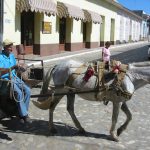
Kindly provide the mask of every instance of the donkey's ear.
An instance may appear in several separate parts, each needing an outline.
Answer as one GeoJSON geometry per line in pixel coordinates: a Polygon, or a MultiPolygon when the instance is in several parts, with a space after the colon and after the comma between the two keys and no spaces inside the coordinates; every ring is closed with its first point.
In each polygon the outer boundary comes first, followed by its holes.
{"type": "Polygon", "coordinates": [[[128,70],[132,70],[130,69],[134,68],[132,64],[128,64],[128,70]]]}

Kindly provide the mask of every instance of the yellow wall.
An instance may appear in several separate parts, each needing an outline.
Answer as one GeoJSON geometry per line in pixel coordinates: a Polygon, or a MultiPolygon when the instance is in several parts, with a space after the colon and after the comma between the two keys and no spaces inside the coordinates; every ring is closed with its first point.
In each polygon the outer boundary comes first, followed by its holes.
{"type": "Polygon", "coordinates": [[[4,0],[4,32],[3,39],[6,39],[7,38],[15,42],[15,44],[19,44],[21,39],[20,36],[20,16],[18,12],[16,14],[15,0],[4,0]]]}

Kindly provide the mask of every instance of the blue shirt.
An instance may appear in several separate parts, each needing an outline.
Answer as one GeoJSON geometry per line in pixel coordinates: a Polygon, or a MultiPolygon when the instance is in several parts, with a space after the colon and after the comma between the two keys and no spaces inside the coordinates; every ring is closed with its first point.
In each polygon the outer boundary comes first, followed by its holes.
{"type": "MultiPolygon", "coordinates": [[[[0,55],[0,68],[10,68],[15,65],[16,65],[16,61],[15,57],[13,53],[10,53],[8,57],[2,52],[0,55]]],[[[5,79],[7,79],[8,80],[10,75],[8,74],[10,73],[7,73],[1,76],[0,74],[0,78],[5,79]]],[[[11,71],[11,76],[13,77],[17,77],[16,74],[15,69],[11,71]]]]}

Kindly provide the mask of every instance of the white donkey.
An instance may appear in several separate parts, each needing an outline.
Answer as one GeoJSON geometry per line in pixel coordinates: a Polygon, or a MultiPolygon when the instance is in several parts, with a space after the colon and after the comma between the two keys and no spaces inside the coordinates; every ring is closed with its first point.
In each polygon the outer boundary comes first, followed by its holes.
{"type": "MultiPolygon", "coordinates": [[[[96,88],[97,84],[97,77],[94,75],[90,77],[88,81],[83,80],[87,69],[86,65],[84,65],[84,63],[72,60],[68,60],[70,61],[63,62],[57,65],[51,72],[51,74],[47,74],[45,78],[43,89],[42,88],[41,94],[47,94],[53,91],[47,87],[49,87],[49,82],[51,78],[50,75],[52,75],[55,87],[59,87],[63,85],[68,85],[66,86],[72,87],[81,91],[88,90],[92,90],[96,88]],[[77,76],[73,78],[69,78],[74,74],[77,76]],[[78,70],[80,66],[82,68],[80,71],[76,71],[78,70]]],[[[123,95],[118,95],[117,91],[112,87],[110,90],[101,90],[93,92],[87,93],[79,93],[78,95],[82,98],[86,100],[95,101],[102,101],[107,100],[112,102],[113,104],[112,117],[112,124],[110,130],[110,136],[111,136],[113,140],[118,141],[118,137],[127,127],[132,118],[132,115],[126,103],[126,101],[130,100],[132,98],[127,98],[123,95]],[[117,134],[115,134],[115,128],[117,121],[119,112],[120,104],[121,106],[121,110],[126,114],[127,118],[123,125],[117,129],[117,134]]],[[[140,63],[133,63],[128,65],[128,69],[126,74],[124,78],[121,83],[121,89],[132,95],[136,89],[150,82],[150,63],[146,62],[142,62],[140,63]]],[[[47,98],[40,98],[36,101],[33,101],[34,105],[41,109],[49,109],[49,125],[50,129],[52,132],[56,132],[56,129],[54,128],[53,119],[53,113],[55,108],[64,95],[59,95],[57,96],[51,96],[47,98]]],[[[85,132],[84,128],[81,126],[78,120],[75,115],[74,111],[74,107],[75,95],[76,94],[68,92],[67,97],[67,109],[75,125],[79,130],[81,132],[85,132]]],[[[57,93],[61,93],[63,92],[63,88],[56,88],[55,92],[57,93]]],[[[112,83],[110,82],[109,81],[108,86],[112,83]]]]}

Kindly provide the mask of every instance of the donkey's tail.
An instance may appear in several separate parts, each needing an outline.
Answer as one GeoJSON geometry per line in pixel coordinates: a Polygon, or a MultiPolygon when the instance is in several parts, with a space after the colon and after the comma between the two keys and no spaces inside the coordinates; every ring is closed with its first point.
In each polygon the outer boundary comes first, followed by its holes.
{"type": "Polygon", "coordinates": [[[45,110],[49,109],[49,108],[51,101],[52,100],[48,99],[44,101],[38,101],[32,100],[32,103],[37,107],[40,109],[45,110]]]}

